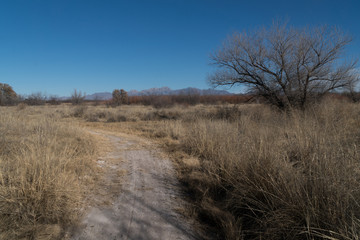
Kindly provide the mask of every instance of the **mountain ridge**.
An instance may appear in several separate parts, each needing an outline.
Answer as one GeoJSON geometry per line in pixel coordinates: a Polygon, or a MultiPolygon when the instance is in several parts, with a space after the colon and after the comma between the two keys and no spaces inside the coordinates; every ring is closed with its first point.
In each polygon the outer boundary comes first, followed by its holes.
{"type": "MultiPolygon", "coordinates": [[[[168,87],[162,87],[160,88],[152,88],[139,91],[137,90],[131,90],[127,92],[129,97],[130,96],[139,96],[160,95],[201,95],[199,96],[208,95],[231,95],[233,94],[225,90],[219,90],[208,88],[210,89],[202,89],[189,87],[187,88],[173,90],[168,87]]],[[[112,98],[112,93],[110,92],[99,92],[91,94],[85,96],[85,100],[108,100],[112,98]]]]}

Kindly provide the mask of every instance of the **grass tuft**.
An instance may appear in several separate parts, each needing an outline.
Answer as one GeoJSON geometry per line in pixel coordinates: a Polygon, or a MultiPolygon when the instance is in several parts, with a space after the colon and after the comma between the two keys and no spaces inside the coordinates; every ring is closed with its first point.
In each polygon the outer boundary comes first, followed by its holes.
{"type": "Polygon", "coordinates": [[[44,112],[47,109],[41,109],[41,114],[37,114],[30,107],[18,112],[13,108],[0,108],[0,235],[0,239],[36,239],[46,231],[53,231],[47,234],[53,239],[60,238],[60,229],[76,223],[83,206],[84,192],[84,185],[90,177],[93,167],[94,143],[90,140],[88,135],[65,123],[58,121],[53,114],[44,112]]]}

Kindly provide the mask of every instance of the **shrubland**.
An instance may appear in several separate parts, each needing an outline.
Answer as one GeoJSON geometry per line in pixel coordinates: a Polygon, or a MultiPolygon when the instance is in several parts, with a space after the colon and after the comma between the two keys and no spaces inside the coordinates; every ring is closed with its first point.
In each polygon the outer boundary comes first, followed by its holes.
{"type": "Polygon", "coordinates": [[[123,106],[116,108],[95,107],[86,109],[84,118],[90,120],[97,116],[96,122],[86,122],[87,125],[138,134],[159,140],[177,162],[179,177],[193,206],[191,213],[200,221],[208,225],[206,231],[211,232],[217,239],[358,239],[360,235],[360,154],[359,149],[360,137],[360,105],[341,100],[326,99],[321,103],[315,104],[304,111],[294,110],[283,112],[262,104],[234,105],[214,105],[176,106],[168,108],[158,108],[139,106],[123,106]]]}
{"type": "Polygon", "coordinates": [[[185,181],[196,195],[204,217],[212,219],[214,224],[221,227],[223,235],[228,239],[357,239],[359,235],[359,182],[359,162],[360,158],[359,145],[360,110],[357,105],[318,106],[306,112],[278,113],[265,108],[254,110],[251,114],[242,116],[232,123],[222,120],[202,120],[191,123],[185,129],[180,141],[184,151],[201,159],[197,169],[185,172],[185,181]]]}
{"type": "Polygon", "coordinates": [[[148,105],[122,105],[115,107],[85,105],[25,106],[1,108],[0,123],[0,226],[1,234],[15,238],[35,238],[48,226],[64,227],[75,223],[82,209],[85,182],[91,181],[91,174],[94,168],[92,161],[94,145],[90,137],[72,125],[137,134],[158,141],[176,162],[178,175],[190,204],[187,213],[198,220],[202,225],[201,229],[218,239],[360,239],[360,154],[359,149],[360,137],[360,105],[341,99],[330,98],[311,106],[304,110],[291,110],[283,112],[264,104],[216,104],[176,105],[163,107],[148,105]]]}

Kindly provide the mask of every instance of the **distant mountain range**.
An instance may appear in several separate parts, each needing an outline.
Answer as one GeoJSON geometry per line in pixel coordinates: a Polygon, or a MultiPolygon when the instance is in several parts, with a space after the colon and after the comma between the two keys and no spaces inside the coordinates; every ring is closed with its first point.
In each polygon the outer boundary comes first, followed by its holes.
{"type": "MultiPolygon", "coordinates": [[[[232,93],[228,93],[230,92],[224,90],[206,89],[190,88],[192,87],[182,89],[174,90],[173,90],[168,87],[162,87],[160,88],[153,88],[140,91],[134,90],[132,90],[128,91],[128,96],[138,96],[159,95],[232,95],[232,93]]],[[[100,93],[95,93],[90,95],[86,95],[85,100],[108,100],[112,98],[112,93],[108,92],[98,92],[100,93]]]]}

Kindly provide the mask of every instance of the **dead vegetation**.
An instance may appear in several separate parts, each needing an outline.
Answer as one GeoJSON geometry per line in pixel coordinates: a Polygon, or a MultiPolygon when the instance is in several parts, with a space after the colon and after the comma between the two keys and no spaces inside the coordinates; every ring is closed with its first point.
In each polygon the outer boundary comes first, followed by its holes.
{"type": "MultiPolygon", "coordinates": [[[[124,116],[119,122],[108,122],[105,117],[100,122],[92,123],[94,127],[128,132],[158,139],[178,162],[179,177],[194,204],[193,214],[201,221],[206,223],[218,239],[358,239],[360,232],[360,190],[359,158],[360,110],[359,105],[341,101],[329,100],[304,111],[280,112],[263,105],[234,105],[178,107],[162,109],[140,106],[125,106],[118,108],[97,110],[98,112],[109,111],[105,116],[111,116],[110,112],[124,116]]],[[[88,109],[87,114],[96,110],[88,109]]]]}
{"type": "Polygon", "coordinates": [[[61,122],[58,109],[43,106],[31,107],[22,106],[18,107],[0,107],[0,235],[0,239],[53,239],[62,238],[62,230],[70,225],[75,224],[83,208],[83,200],[86,191],[84,185],[93,181],[92,171],[94,170],[93,162],[95,147],[88,135],[67,123],[61,122]]]}
{"type": "Polygon", "coordinates": [[[141,135],[157,140],[167,149],[177,164],[178,176],[188,194],[192,207],[188,213],[206,225],[205,231],[212,234],[216,239],[360,239],[360,168],[359,164],[360,108],[358,104],[334,100],[327,100],[304,111],[280,112],[262,104],[234,105],[203,105],[156,108],[151,106],[125,105],[114,108],[103,106],[51,106],[51,111],[44,111],[45,106],[32,107],[26,106],[1,109],[0,121],[1,217],[1,232],[13,236],[34,237],[38,229],[48,225],[61,226],[74,222],[81,207],[81,185],[88,171],[92,166],[86,156],[93,155],[93,146],[86,136],[65,123],[80,121],[84,126],[141,135]]]}

